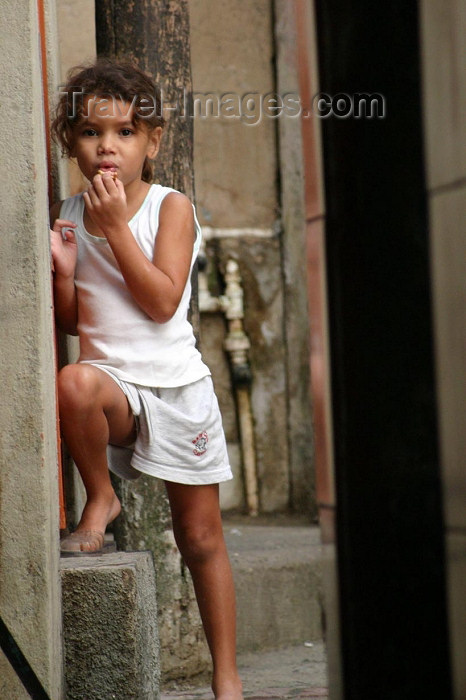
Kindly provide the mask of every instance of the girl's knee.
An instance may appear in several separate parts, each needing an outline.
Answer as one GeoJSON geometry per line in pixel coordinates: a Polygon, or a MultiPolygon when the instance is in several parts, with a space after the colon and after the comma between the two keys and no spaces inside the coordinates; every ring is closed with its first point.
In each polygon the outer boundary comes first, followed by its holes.
{"type": "Polygon", "coordinates": [[[57,383],[59,405],[62,410],[62,408],[71,407],[76,408],[88,405],[95,401],[96,395],[98,388],[98,382],[93,368],[80,364],[68,364],[59,371],[57,383]]]}
{"type": "Polygon", "coordinates": [[[203,523],[195,524],[191,523],[187,525],[181,524],[174,524],[174,532],[177,544],[181,554],[188,565],[192,562],[203,562],[216,555],[220,549],[224,547],[223,530],[214,524],[203,523]]]}

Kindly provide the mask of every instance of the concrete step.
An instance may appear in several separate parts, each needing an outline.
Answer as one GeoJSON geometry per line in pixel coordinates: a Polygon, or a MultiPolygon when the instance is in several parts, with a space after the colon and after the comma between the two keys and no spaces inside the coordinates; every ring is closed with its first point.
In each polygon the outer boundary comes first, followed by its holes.
{"type": "Polygon", "coordinates": [[[60,564],[62,584],[63,628],[65,655],[66,700],[104,700],[130,698],[141,700],[153,700],[159,697],[159,682],[160,676],[155,575],[152,555],[148,552],[116,552],[98,555],[77,557],[61,557],[60,564]]]}
{"type": "MultiPolygon", "coordinates": [[[[61,559],[63,588],[64,626],[68,691],[67,699],[83,697],[82,692],[89,690],[89,697],[120,697],[121,682],[129,689],[129,677],[134,683],[134,698],[157,698],[158,668],[154,569],[151,555],[147,552],[118,552],[104,555],[61,559]],[[92,695],[91,688],[101,688],[102,694],[92,695]]],[[[267,683],[262,685],[268,692],[279,685],[271,672],[276,664],[267,657],[268,650],[276,650],[283,670],[287,653],[283,648],[296,648],[304,655],[321,643],[323,632],[323,585],[324,549],[320,544],[319,528],[294,522],[291,526],[280,518],[251,520],[226,518],[224,529],[233,569],[237,594],[238,624],[238,652],[243,655],[260,650],[260,657],[270,671],[267,683]]],[[[210,674],[202,651],[204,644],[199,621],[192,616],[185,621],[183,639],[190,638],[191,643],[181,650],[164,641],[163,654],[179,659],[178,672],[163,673],[164,680],[175,682],[200,674],[188,687],[199,686],[210,674]],[[193,668],[181,665],[187,648],[193,668]]],[[[193,591],[179,590],[179,597],[174,590],[173,616],[176,620],[176,605],[195,604],[193,591]]],[[[310,681],[306,688],[299,686],[304,693],[292,697],[314,697],[305,692],[323,687],[321,682],[310,681]]],[[[295,691],[289,678],[281,678],[291,693],[295,691]]],[[[296,651],[288,656],[293,662],[300,656],[296,651]]],[[[260,663],[258,656],[254,656],[250,668],[260,663]]],[[[179,579],[179,554],[174,559],[179,579]]],[[[269,694],[262,697],[282,697],[269,694]]]]}
{"type": "Polygon", "coordinates": [[[319,527],[300,524],[285,524],[273,518],[255,522],[250,519],[225,520],[224,530],[233,570],[237,597],[238,623],[238,652],[273,649],[323,639],[323,548],[320,542],[319,527]]]}

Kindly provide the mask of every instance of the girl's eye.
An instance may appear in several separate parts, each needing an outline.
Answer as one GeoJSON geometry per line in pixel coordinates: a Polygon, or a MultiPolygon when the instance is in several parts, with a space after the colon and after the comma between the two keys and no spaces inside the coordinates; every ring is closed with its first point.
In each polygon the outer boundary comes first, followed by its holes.
{"type": "Polygon", "coordinates": [[[134,133],[131,129],[127,128],[125,128],[121,130],[121,134],[124,136],[128,136],[134,133]]]}
{"type": "Polygon", "coordinates": [[[95,136],[97,133],[94,129],[88,128],[87,128],[82,131],[83,136],[95,136]]]}

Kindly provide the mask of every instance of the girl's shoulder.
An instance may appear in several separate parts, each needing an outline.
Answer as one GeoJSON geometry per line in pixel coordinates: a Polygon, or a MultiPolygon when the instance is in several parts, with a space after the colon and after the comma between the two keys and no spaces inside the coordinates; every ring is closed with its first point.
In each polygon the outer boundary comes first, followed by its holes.
{"type": "Polygon", "coordinates": [[[158,183],[153,183],[150,188],[149,195],[150,199],[156,201],[160,201],[165,198],[165,196],[171,193],[180,193],[172,187],[162,185],[158,183]]]}
{"type": "Polygon", "coordinates": [[[142,214],[145,210],[152,221],[154,218],[158,219],[159,213],[163,203],[168,195],[174,193],[180,195],[180,193],[175,189],[158,184],[152,184],[148,193],[138,213],[142,214]]]}
{"type": "Polygon", "coordinates": [[[148,198],[153,209],[161,210],[163,204],[164,209],[175,206],[193,207],[191,200],[183,193],[171,187],[165,186],[158,184],[152,184],[148,198]]]}

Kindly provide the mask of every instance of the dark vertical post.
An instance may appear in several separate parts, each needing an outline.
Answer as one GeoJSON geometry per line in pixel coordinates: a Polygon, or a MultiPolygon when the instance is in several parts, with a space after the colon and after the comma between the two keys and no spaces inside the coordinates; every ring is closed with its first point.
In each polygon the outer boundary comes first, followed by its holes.
{"type": "Polygon", "coordinates": [[[129,3],[125,0],[99,0],[96,4],[96,38],[98,55],[133,60],[143,69],[151,73],[161,87],[164,104],[164,116],[167,120],[161,151],[157,159],[156,180],[181,191],[191,198],[194,194],[193,163],[193,129],[192,120],[189,116],[192,93],[188,0],[141,0],[129,3]]]}
{"type": "Polygon", "coordinates": [[[377,3],[367,0],[316,0],[321,89],[330,99],[341,93],[344,101],[322,122],[323,134],[326,201],[326,232],[335,462],[337,493],[337,531],[345,700],[409,700],[428,697],[451,698],[446,614],[444,554],[432,341],[427,209],[424,176],[417,3],[411,0],[377,3]],[[385,117],[368,119],[345,113],[345,100],[352,102],[356,93],[378,93],[385,99],[385,117]]]}
{"type": "MultiPolygon", "coordinates": [[[[99,0],[95,5],[97,55],[132,60],[154,77],[162,91],[164,110],[163,116],[167,121],[159,154],[156,161],[155,176],[156,181],[181,191],[194,201],[193,146],[193,122],[191,117],[192,85],[190,49],[189,9],[187,0],[140,0],[134,3],[123,0],[99,0]]],[[[199,332],[199,316],[197,296],[197,275],[195,271],[192,278],[193,292],[191,303],[191,319],[197,336],[199,332]]]]}

